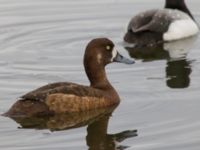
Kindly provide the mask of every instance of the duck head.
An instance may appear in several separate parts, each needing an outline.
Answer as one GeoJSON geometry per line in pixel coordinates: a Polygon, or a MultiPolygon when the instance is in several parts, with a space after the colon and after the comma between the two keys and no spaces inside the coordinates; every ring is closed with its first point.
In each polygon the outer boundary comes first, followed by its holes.
{"type": "Polygon", "coordinates": [[[115,48],[114,50],[114,43],[110,40],[106,38],[96,38],[98,39],[94,39],[87,44],[89,45],[87,45],[84,57],[84,63],[85,67],[90,63],[97,64],[105,67],[108,64],[114,62],[118,62],[128,64],[133,64],[134,62],[134,61],[124,57],[120,54],[119,53],[115,48]]]}
{"type": "Polygon", "coordinates": [[[134,62],[134,61],[124,57],[118,53],[116,49],[114,47],[114,43],[110,40],[106,38],[96,38],[98,39],[93,39],[93,40],[89,42],[86,48],[84,58],[84,65],[86,73],[91,83],[91,86],[95,87],[99,87],[96,85],[102,84],[100,85],[109,83],[106,77],[105,70],[105,66],[113,62],[119,62],[127,64],[133,64],[134,62]]]}

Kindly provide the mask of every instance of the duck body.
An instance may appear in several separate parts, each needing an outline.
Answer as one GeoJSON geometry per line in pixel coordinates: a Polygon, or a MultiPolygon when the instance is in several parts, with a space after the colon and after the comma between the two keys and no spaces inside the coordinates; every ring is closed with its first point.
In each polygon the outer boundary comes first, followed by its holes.
{"type": "Polygon", "coordinates": [[[185,5],[184,1],[182,0],[182,3],[175,2],[177,1],[181,2],[181,0],[174,0],[174,1],[170,2],[170,0],[166,0],[166,5],[164,9],[154,9],[145,11],[138,14],[132,18],[128,26],[128,30],[124,38],[125,41],[133,43],[139,43],[140,45],[143,43],[148,43],[165,42],[177,40],[189,37],[198,34],[199,30],[199,28],[193,17],[185,5]],[[180,5],[181,3],[181,7],[177,7],[180,5]],[[173,6],[172,4],[174,2],[173,6]]]}
{"type": "Polygon", "coordinates": [[[13,117],[28,117],[35,116],[52,115],[62,113],[79,112],[88,111],[93,109],[104,108],[115,105],[119,103],[120,99],[116,91],[112,86],[107,79],[105,71],[105,66],[110,63],[115,61],[120,62],[129,63],[133,63],[133,61],[125,58],[118,53],[114,48],[114,44],[109,40],[105,38],[100,38],[91,41],[88,45],[85,52],[84,61],[85,70],[88,77],[91,85],[87,86],[69,82],[59,82],[50,84],[43,86],[24,95],[3,115],[13,117]]]}
{"type": "Polygon", "coordinates": [[[22,116],[26,115],[31,116],[36,115],[40,116],[45,115],[57,114],[58,113],[75,112],[79,112],[86,111],[98,108],[102,108],[114,105],[114,104],[118,104],[120,99],[117,93],[113,88],[109,87],[106,89],[98,89],[88,86],[81,85],[73,83],[65,82],[57,82],[59,83],[54,83],[46,85],[42,87],[28,93],[22,96],[21,99],[14,104],[7,114],[17,116],[22,116]]]}

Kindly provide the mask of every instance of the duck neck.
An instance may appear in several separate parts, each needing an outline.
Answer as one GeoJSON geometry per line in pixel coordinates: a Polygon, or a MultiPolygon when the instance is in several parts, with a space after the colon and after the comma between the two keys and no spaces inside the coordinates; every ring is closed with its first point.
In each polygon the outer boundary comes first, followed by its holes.
{"type": "Polygon", "coordinates": [[[101,65],[97,63],[93,63],[85,64],[84,62],[85,70],[91,85],[89,85],[95,88],[103,89],[108,88],[112,88],[113,90],[113,88],[107,78],[105,70],[105,66],[101,65]]]}
{"type": "Polygon", "coordinates": [[[165,3],[165,8],[173,9],[177,9],[186,13],[194,20],[194,18],[189,10],[186,5],[184,0],[166,0],[165,3]]]}

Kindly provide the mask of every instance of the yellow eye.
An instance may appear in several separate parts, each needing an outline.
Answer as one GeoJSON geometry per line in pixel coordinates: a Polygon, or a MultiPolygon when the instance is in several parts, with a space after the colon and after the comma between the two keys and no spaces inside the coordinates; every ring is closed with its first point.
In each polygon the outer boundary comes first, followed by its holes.
{"type": "Polygon", "coordinates": [[[106,50],[111,50],[111,46],[107,45],[106,48],[106,50]]]}

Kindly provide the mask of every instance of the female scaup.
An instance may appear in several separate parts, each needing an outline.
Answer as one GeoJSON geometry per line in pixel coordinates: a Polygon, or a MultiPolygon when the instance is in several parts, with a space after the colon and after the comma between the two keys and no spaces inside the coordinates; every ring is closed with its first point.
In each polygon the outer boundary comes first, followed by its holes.
{"type": "Polygon", "coordinates": [[[24,117],[32,116],[49,115],[61,113],[72,112],[80,112],[99,108],[103,108],[117,104],[118,104],[120,99],[117,93],[108,80],[106,76],[105,67],[108,64],[114,62],[120,62],[128,64],[134,63],[134,61],[126,58],[122,56],[114,49],[114,45],[112,41],[106,38],[98,38],[89,42],[89,44],[87,45],[84,57],[84,65],[86,73],[90,81],[90,86],[86,86],[68,82],[62,82],[49,84],[45,86],[41,87],[22,96],[21,99],[16,102],[5,115],[11,117],[19,116],[24,117]]]}
{"type": "Polygon", "coordinates": [[[171,41],[180,39],[188,37],[195,35],[199,32],[199,28],[192,15],[188,9],[184,1],[185,0],[166,0],[165,7],[164,9],[156,9],[148,10],[144,12],[138,14],[134,17],[131,20],[128,26],[128,30],[124,38],[125,41],[127,42],[139,44],[144,43],[155,43],[165,41],[171,41]]]}

